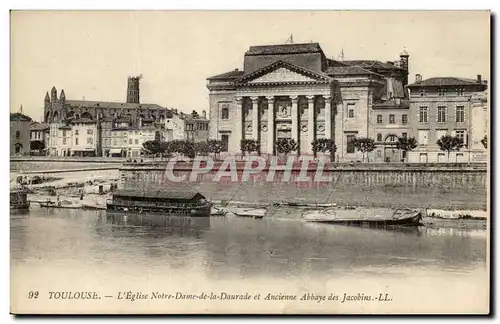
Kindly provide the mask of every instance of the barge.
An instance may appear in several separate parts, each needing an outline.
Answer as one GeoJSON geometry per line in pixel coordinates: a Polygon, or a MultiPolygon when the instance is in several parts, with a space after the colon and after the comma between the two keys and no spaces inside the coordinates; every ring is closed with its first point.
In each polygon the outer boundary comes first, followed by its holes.
{"type": "Polygon", "coordinates": [[[204,217],[210,217],[212,207],[212,203],[207,200],[203,195],[198,192],[191,191],[161,190],[152,189],[140,190],[122,189],[113,192],[111,201],[106,203],[106,211],[115,214],[133,214],[154,215],[177,216],[204,217]]]}

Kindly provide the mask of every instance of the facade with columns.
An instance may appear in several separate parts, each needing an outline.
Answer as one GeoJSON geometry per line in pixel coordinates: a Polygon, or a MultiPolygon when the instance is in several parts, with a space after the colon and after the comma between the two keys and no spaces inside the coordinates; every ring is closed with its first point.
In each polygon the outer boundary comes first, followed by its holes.
{"type": "Polygon", "coordinates": [[[404,54],[398,64],[375,61],[338,61],[327,59],[318,43],[263,46],[252,46],[245,54],[243,71],[236,70],[208,78],[207,88],[210,92],[210,138],[222,140],[225,145],[225,151],[231,154],[240,153],[240,140],[245,139],[254,139],[260,142],[262,154],[276,154],[276,139],[281,138],[293,138],[298,144],[298,154],[312,154],[312,143],[315,139],[326,138],[335,140],[338,149],[336,154],[339,160],[356,160],[360,158],[360,153],[352,150],[349,142],[355,137],[374,137],[374,127],[370,127],[373,104],[405,97],[403,89],[407,82],[408,55],[404,54]]]}

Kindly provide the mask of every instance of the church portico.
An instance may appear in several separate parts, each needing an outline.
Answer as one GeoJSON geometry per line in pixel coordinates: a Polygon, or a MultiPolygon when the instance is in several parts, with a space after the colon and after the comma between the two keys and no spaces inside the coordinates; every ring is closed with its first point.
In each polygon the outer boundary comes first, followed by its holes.
{"type": "Polygon", "coordinates": [[[235,135],[231,145],[234,151],[239,151],[239,144],[242,139],[253,139],[261,142],[261,153],[270,154],[276,154],[276,140],[280,138],[291,138],[297,141],[299,154],[312,154],[312,141],[317,138],[332,138],[332,131],[334,127],[332,120],[332,104],[331,95],[326,91],[322,91],[318,94],[313,94],[306,90],[285,95],[286,91],[276,91],[273,96],[268,93],[246,92],[238,92],[236,98],[236,108],[234,112],[236,129],[235,135]]]}

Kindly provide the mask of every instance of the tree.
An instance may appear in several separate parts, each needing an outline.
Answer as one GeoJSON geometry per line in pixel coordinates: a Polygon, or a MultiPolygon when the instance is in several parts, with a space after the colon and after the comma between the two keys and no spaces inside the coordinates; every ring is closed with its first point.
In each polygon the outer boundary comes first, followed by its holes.
{"type": "MultiPolygon", "coordinates": [[[[365,138],[361,137],[362,138],[355,138],[352,143],[356,149],[362,152],[363,156],[362,160],[364,163],[365,153],[367,153],[372,152],[375,148],[375,142],[373,139],[369,138],[365,138]]],[[[369,159],[367,157],[368,161],[369,163],[369,159]]]]}
{"type": "Polygon", "coordinates": [[[487,149],[487,143],[488,145],[487,136],[486,134],[481,141],[481,142],[485,149],[487,149]]]}
{"type": "Polygon", "coordinates": [[[436,143],[440,148],[443,151],[447,151],[448,155],[448,162],[449,160],[449,155],[451,151],[457,151],[461,150],[459,149],[464,146],[464,144],[462,139],[457,137],[453,137],[449,135],[445,135],[438,139],[436,143]]]}
{"type": "Polygon", "coordinates": [[[217,159],[217,155],[222,151],[223,145],[222,141],[221,140],[211,139],[212,140],[208,140],[207,145],[208,143],[209,151],[210,153],[214,153],[215,158],[217,159]]]}
{"type": "Polygon", "coordinates": [[[34,151],[36,150],[40,152],[44,150],[45,148],[45,143],[41,141],[37,140],[30,142],[30,150],[34,151]]]}
{"type": "Polygon", "coordinates": [[[330,154],[330,161],[334,161],[335,152],[337,151],[337,147],[334,140],[332,139],[317,139],[312,142],[312,148],[315,157],[318,152],[320,152],[324,153],[329,152],[330,154]]]}
{"type": "Polygon", "coordinates": [[[201,156],[205,156],[209,155],[210,150],[209,146],[207,142],[196,142],[194,145],[195,150],[196,154],[201,156]]]}
{"type": "Polygon", "coordinates": [[[242,139],[240,142],[240,149],[242,153],[246,152],[249,154],[252,152],[259,152],[260,150],[260,143],[258,140],[250,139],[242,139]]]}
{"type": "Polygon", "coordinates": [[[151,141],[147,141],[143,143],[143,147],[146,151],[147,153],[152,154],[154,155],[163,153],[164,151],[164,149],[161,142],[157,140],[153,140],[151,141]]]}
{"type": "Polygon", "coordinates": [[[297,142],[293,139],[289,138],[278,138],[276,141],[276,149],[279,153],[283,153],[286,155],[292,152],[297,150],[298,146],[297,142]]]}
{"type": "Polygon", "coordinates": [[[411,151],[417,147],[419,145],[414,137],[407,138],[405,137],[398,137],[398,141],[396,143],[396,147],[404,152],[405,152],[405,157],[407,158],[408,155],[407,152],[411,151]]]}

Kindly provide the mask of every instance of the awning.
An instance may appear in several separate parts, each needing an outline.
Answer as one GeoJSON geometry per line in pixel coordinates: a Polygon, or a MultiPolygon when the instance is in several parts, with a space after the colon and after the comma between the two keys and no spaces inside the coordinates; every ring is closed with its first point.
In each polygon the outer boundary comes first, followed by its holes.
{"type": "Polygon", "coordinates": [[[118,149],[114,148],[116,149],[111,149],[109,150],[109,154],[120,154],[122,153],[122,149],[118,149]]]}

